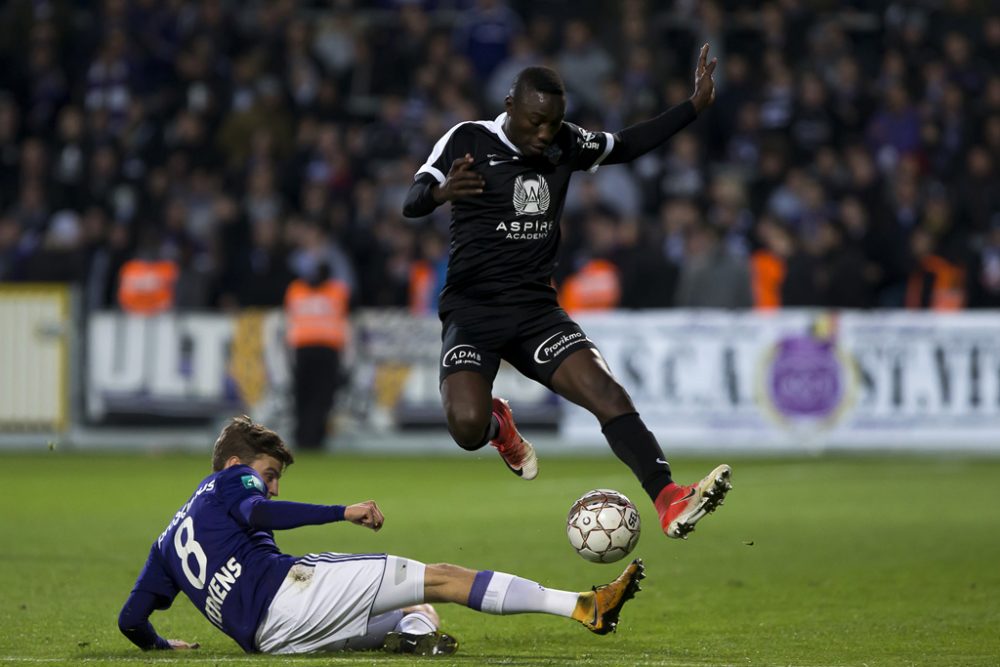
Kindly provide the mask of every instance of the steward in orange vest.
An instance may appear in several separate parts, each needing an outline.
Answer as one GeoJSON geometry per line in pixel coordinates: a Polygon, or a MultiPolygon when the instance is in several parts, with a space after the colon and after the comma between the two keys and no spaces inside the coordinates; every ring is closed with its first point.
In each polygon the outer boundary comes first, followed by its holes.
{"type": "Polygon", "coordinates": [[[618,268],[614,263],[604,259],[592,259],[565,280],[559,292],[559,301],[564,310],[571,313],[610,310],[617,307],[621,298],[621,283],[618,268]]]}
{"type": "Polygon", "coordinates": [[[126,313],[141,315],[153,315],[167,311],[173,307],[175,294],[175,287],[178,277],[178,267],[173,261],[165,260],[132,259],[124,264],[120,270],[118,296],[119,304],[126,313]]]}
{"type": "Polygon", "coordinates": [[[288,286],[285,297],[285,307],[287,322],[287,341],[291,347],[323,346],[341,350],[347,341],[348,325],[349,290],[345,283],[328,279],[318,284],[311,284],[301,279],[296,279],[288,286]]]}
{"type": "Polygon", "coordinates": [[[296,444],[303,449],[321,449],[327,434],[327,422],[340,381],[340,352],[348,340],[349,289],[344,282],[329,279],[329,268],[321,265],[314,280],[295,279],[288,287],[285,295],[286,339],[294,355],[293,375],[296,422],[295,434],[296,444]]]}
{"type": "Polygon", "coordinates": [[[922,228],[912,232],[911,245],[914,256],[914,264],[908,279],[904,306],[909,309],[928,309],[940,311],[955,311],[963,308],[965,301],[965,268],[950,261],[937,254],[933,235],[922,228]]]}

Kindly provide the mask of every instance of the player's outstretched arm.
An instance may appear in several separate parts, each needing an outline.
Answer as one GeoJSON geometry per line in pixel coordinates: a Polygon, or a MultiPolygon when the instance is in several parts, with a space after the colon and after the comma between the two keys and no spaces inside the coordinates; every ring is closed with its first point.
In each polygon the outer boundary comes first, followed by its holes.
{"type": "Polygon", "coordinates": [[[345,520],[349,521],[355,524],[370,528],[376,531],[380,530],[384,522],[384,516],[375,501],[370,500],[363,502],[348,506],[345,510],[344,515],[345,520]]]}
{"type": "Polygon", "coordinates": [[[186,650],[199,648],[200,644],[174,639],[165,639],[160,637],[148,619],[155,609],[162,609],[169,605],[169,600],[146,591],[136,590],[131,593],[120,613],[118,621],[119,628],[123,635],[142,650],[186,650]]]}
{"type": "Polygon", "coordinates": [[[438,206],[447,201],[452,201],[481,194],[485,185],[482,175],[472,170],[473,158],[468,153],[464,157],[454,160],[445,181],[439,184],[431,174],[421,173],[409,189],[403,208],[403,214],[407,217],[422,217],[428,215],[438,206]]]}
{"type": "Polygon", "coordinates": [[[308,525],[322,525],[345,520],[345,505],[320,505],[296,502],[271,500],[259,495],[255,495],[245,499],[231,510],[231,515],[241,523],[256,529],[275,530],[286,530],[308,525]]]}
{"type": "Polygon", "coordinates": [[[714,58],[708,63],[709,44],[704,44],[701,49],[695,71],[695,84],[694,91],[690,98],[654,118],[626,128],[615,134],[615,144],[603,164],[614,164],[628,162],[660,146],[694,120],[699,113],[714,102],[715,94],[713,75],[718,61],[714,58]]]}
{"type": "Polygon", "coordinates": [[[370,500],[348,506],[338,505],[319,505],[287,501],[268,500],[261,496],[251,496],[235,507],[232,513],[238,521],[255,529],[278,530],[285,530],[307,525],[321,525],[345,520],[378,531],[384,523],[384,516],[375,502],[370,500]]]}

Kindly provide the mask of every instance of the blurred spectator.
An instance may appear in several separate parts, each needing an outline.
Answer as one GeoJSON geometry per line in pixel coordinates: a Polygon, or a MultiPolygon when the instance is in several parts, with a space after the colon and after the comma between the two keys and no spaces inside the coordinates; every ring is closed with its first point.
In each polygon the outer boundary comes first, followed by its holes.
{"type": "Polygon", "coordinates": [[[750,262],[751,282],[754,307],[758,309],[771,310],[782,306],[782,288],[786,278],[787,262],[793,251],[793,241],[791,235],[786,228],[773,218],[765,217],[759,223],[756,232],[759,248],[751,255],[750,262]]]}
{"type": "Polygon", "coordinates": [[[941,256],[938,250],[936,239],[931,231],[922,228],[916,230],[911,237],[911,248],[914,264],[908,279],[905,306],[911,309],[928,309],[948,311],[959,309],[964,305],[965,278],[963,269],[941,256]]]}
{"type": "Polygon", "coordinates": [[[572,272],[565,278],[560,286],[558,296],[560,305],[569,313],[609,310],[619,306],[622,291],[621,278],[618,267],[613,260],[618,249],[618,221],[611,210],[599,208],[591,212],[584,221],[584,250],[574,258],[572,272]]]}
{"type": "Polygon", "coordinates": [[[455,28],[454,41],[456,53],[469,59],[480,81],[486,82],[495,69],[508,55],[512,39],[523,30],[522,19],[502,0],[476,0],[473,7],[463,13],[455,28]]]}
{"type": "Polygon", "coordinates": [[[413,314],[434,316],[438,311],[438,297],[445,283],[448,256],[446,240],[434,230],[428,230],[420,237],[420,254],[411,267],[410,272],[409,309],[413,314]]]}
{"type": "Polygon", "coordinates": [[[752,305],[751,286],[749,270],[746,260],[729,255],[722,243],[720,230],[708,223],[702,222],[688,232],[687,251],[681,268],[676,300],[676,306],[692,308],[724,308],[729,309],[748,308],[752,305]]]}
{"type": "Polygon", "coordinates": [[[1000,214],[995,214],[990,228],[975,251],[968,274],[968,286],[969,308],[1000,308],[1000,214]]]}
{"type": "Polygon", "coordinates": [[[620,222],[618,230],[618,247],[614,255],[620,278],[621,290],[620,307],[636,309],[649,308],[667,308],[673,306],[678,277],[678,267],[667,255],[665,246],[656,228],[646,229],[637,218],[626,218],[620,222]]]}
{"type": "Polygon", "coordinates": [[[608,54],[593,36],[591,27],[584,20],[572,19],[565,24],[563,46],[556,60],[556,67],[560,73],[570,95],[570,104],[575,99],[590,109],[599,109],[602,104],[601,92],[605,80],[611,76],[614,70],[614,63],[608,54]]]}

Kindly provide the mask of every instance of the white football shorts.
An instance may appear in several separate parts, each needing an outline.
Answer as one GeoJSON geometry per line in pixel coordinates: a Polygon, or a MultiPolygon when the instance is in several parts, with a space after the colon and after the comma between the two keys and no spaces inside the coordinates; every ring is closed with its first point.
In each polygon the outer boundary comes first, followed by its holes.
{"type": "Polygon", "coordinates": [[[424,563],[384,554],[345,554],[326,552],[304,556],[292,567],[271,603],[256,633],[256,645],[259,652],[275,654],[291,654],[371,648],[375,640],[367,635],[374,631],[384,636],[384,623],[375,623],[375,617],[390,611],[421,603],[424,597],[424,563]]]}

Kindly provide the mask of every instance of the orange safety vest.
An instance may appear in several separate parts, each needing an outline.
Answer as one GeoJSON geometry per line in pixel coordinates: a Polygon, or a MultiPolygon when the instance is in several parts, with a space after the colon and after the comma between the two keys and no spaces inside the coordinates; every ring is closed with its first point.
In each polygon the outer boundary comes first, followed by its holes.
{"type": "Polygon", "coordinates": [[[754,253],[751,257],[750,263],[753,299],[755,308],[765,310],[781,308],[781,289],[785,278],[786,270],[784,261],[778,256],[768,251],[761,250],[754,253]]]}
{"type": "Polygon", "coordinates": [[[912,309],[927,308],[940,311],[955,311],[963,308],[965,297],[965,273],[963,268],[935,255],[931,255],[920,259],[920,265],[910,276],[907,287],[906,300],[906,307],[912,309]],[[929,303],[923,303],[923,287],[928,276],[932,279],[929,303]]]}
{"type": "Polygon", "coordinates": [[[559,294],[559,302],[567,312],[576,312],[594,310],[607,310],[615,308],[619,303],[621,295],[621,288],[618,268],[611,262],[600,258],[589,261],[578,271],[565,281],[559,294]]]}
{"type": "Polygon", "coordinates": [[[174,262],[166,260],[156,261],[134,259],[125,263],[120,270],[118,296],[120,306],[129,314],[152,315],[169,310],[174,304],[175,286],[178,276],[178,268],[174,262]]]}
{"type": "Polygon", "coordinates": [[[286,291],[285,300],[287,339],[289,345],[296,348],[308,346],[324,346],[339,349],[346,343],[348,330],[348,320],[349,290],[344,282],[329,280],[314,288],[304,281],[299,279],[292,282],[286,291]]]}
{"type": "Polygon", "coordinates": [[[417,315],[430,313],[431,293],[435,286],[435,273],[434,268],[428,261],[415,261],[411,266],[409,278],[409,304],[411,313],[417,315]]]}

